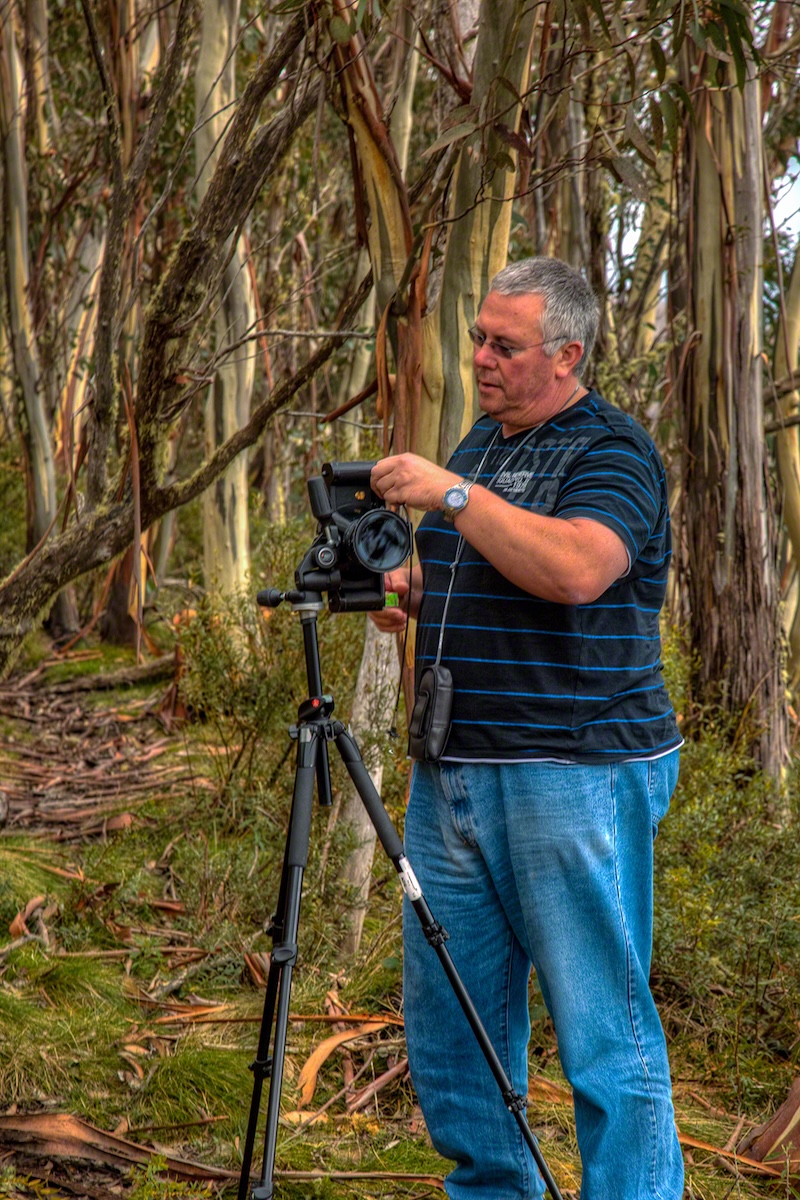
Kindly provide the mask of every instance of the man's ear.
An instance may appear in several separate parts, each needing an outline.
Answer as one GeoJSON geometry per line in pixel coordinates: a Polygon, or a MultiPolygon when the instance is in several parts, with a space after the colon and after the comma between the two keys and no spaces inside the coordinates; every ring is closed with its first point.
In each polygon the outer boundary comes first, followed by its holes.
{"type": "Polygon", "coordinates": [[[557,353],[556,373],[558,377],[565,377],[572,373],[583,355],[583,344],[579,341],[571,341],[560,347],[557,353]]]}

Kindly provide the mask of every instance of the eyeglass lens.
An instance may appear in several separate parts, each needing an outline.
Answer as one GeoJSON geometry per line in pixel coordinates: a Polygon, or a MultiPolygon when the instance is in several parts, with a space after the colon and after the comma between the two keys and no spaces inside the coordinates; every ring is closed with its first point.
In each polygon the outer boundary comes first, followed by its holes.
{"type": "MultiPolygon", "coordinates": [[[[508,359],[513,358],[514,349],[501,343],[489,340],[488,345],[491,351],[498,356],[508,359]]],[[[467,331],[470,338],[474,346],[479,349],[487,343],[486,335],[480,332],[473,327],[467,331]]]]}

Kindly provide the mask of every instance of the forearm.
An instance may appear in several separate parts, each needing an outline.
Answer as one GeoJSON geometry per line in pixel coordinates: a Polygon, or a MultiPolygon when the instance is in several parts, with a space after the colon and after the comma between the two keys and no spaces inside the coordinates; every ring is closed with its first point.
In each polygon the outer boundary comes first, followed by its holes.
{"type": "Polygon", "coordinates": [[[556,603],[574,605],[592,602],[628,569],[628,557],[622,540],[607,527],[587,519],[561,519],[524,510],[482,487],[474,486],[470,492],[468,506],[454,519],[458,532],[506,578],[522,589],[542,599],[556,603]]]}
{"type": "MultiPolygon", "coordinates": [[[[530,512],[477,484],[470,489],[468,505],[455,517],[456,530],[506,578],[529,593],[551,602],[571,605],[592,602],[629,569],[628,555],[621,537],[600,522],[584,518],[564,519],[530,512]]],[[[381,460],[372,470],[372,487],[391,503],[401,503],[427,511],[442,510],[445,490],[463,478],[410,453],[381,460]]]]}

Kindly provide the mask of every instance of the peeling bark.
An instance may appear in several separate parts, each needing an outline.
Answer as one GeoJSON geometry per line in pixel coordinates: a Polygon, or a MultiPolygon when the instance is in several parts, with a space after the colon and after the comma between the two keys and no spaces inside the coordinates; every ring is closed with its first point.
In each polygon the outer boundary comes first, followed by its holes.
{"type": "Polygon", "coordinates": [[[752,72],[744,87],[706,88],[696,97],[697,119],[686,124],[690,225],[684,265],[689,288],[687,309],[691,349],[686,370],[679,376],[685,443],[682,526],[685,560],[682,565],[691,610],[690,645],[698,665],[693,683],[697,705],[717,705],[741,721],[766,773],[778,777],[786,758],[786,722],[775,554],[775,518],[767,475],[761,383],[761,344],[762,170],[758,84],[752,72]]]}

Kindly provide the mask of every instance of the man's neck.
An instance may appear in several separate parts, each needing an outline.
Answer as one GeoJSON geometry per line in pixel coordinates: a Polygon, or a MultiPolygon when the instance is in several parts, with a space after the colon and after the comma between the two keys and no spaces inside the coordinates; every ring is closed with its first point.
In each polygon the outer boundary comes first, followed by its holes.
{"type": "Polygon", "coordinates": [[[590,391],[580,381],[571,376],[570,381],[571,385],[564,398],[554,403],[551,410],[541,420],[526,426],[513,426],[506,423],[502,425],[503,437],[508,438],[524,431],[530,432],[543,425],[561,413],[567,410],[579,402],[590,391]]]}

